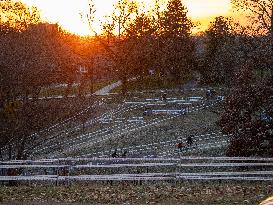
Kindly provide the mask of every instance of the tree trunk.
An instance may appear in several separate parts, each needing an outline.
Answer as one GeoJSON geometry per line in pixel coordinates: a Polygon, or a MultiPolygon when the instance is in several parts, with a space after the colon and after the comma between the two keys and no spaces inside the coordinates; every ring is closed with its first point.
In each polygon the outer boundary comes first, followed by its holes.
{"type": "Polygon", "coordinates": [[[273,52],[273,5],[271,9],[270,25],[270,32],[271,44],[271,48],[273,52]]]}
{"type": "Polygon", "coordinates": [[[0,109],[4,107],[5,98],[4,91],[2,90],[4,90],[0,85],[0,109]]]}
{"type": "Polygon", "coordinates": [[[12,160],[12,147],[9,143],[8,148],[8,154],[9,160],[12,160]]]}
{"type": "Polygon", "coordinates": [[[94,72],[93,68],[91,68],[89,74],[90,72],[90,79],[91,83],[90,88],[90,94],[92,95],[94,92],[94,72]]]}
{"type": "MultiPolygon", "coordinates": [[[[273,5],[271,9],[270,25],[270,37],[271,55],[273,54],[273,5]]],[[[271,78],[273,82],[273,77],[272,72],[273,74],[273,68],[272,63],[270,67],[271,73],[271,78]]],[[[273,58],[271,59],[272,61],[273,59],[273,58]]]]}
{"type": "Polygon", "coordinates": [[[17,153],[16,158],[16,160],[21,160],[23,158],[24,144],[23,142],[22,144],[18,145],[17,153]]]}

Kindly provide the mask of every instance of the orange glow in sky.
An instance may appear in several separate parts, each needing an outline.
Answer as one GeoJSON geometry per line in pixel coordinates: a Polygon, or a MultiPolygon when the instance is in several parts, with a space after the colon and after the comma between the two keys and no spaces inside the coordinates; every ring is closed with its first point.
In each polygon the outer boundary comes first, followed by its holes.
{"type": "MultiPolygon", "coordinates": [[[[41,12],[43,19],[50,22],[54,23],[58,23],[65,29],[73,33],[81,35],[86,35],[90,34],[90,30],[87,23],[81,18],[81,13],[85,13],[88,12],[88,0],[20,0],[28,4],[37,6],[41,12]]],[[[187,6],[189,13],[189,15],[192,19],[200,22],[202,28],[205,28],[210,20],[217,16],[222,15],[228,15],[231,7],[230,0],[181,0],[187,6]]],[[[93,0],[96,8],[96,17],[94,25],[96,31],[100,31],[99,30],[100,21],[102,21],[104,16],[110,14],[113,8],[112,5],[118,0],[93,0]]],[[[145,3],[148,3],[152,0],[144,0],[145,3]]]]}

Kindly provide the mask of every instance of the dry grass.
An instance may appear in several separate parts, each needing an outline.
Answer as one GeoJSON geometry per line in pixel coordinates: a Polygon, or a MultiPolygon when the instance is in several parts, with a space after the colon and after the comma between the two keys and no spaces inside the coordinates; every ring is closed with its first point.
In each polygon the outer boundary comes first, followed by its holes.
{"type": "Polygon", "coordinates": [[[211,182],[207,183],[203,182],[186,182],[179,184],[158,183],[154,184],[152,183],[136,186],[131,183],[117,183],[117,182],[112,185],[106,184],[84,183],[78,184],[74,184],[70,186],[54,186],[50,185],[42,186],[28,186],[12,187],[0,186],[0,198],[2,202],[45,202],[49,203],[58,202],[72,203],[113,204],[196,204],[200,205],[217,204],[229,205],[234,204],[240,204],[238,205],[249,204],[254,205],[261,201],[265,198],[273,194],[273,186],[268,183],[264,183],[256,182],[252,183],[242,182],[231,182],[227,183],[211,182]]]}

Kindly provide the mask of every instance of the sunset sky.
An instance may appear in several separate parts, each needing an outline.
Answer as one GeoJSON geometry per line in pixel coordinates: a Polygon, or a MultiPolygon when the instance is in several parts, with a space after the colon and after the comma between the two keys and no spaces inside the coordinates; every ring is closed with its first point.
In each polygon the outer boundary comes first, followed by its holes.
{"type": "MultiPolygon", "coordinates": [[[[86,13],[88,10],[88,0],[21,0],[30,5],[34,5],[38,7],[41,11],[43,18],[44,19],[53,23],[58,22],[62,27],[71,32],[83,35],[90,33],[88,26],[82,19],[80,13],[86,13]]],[[[212,19],[216,16],[222,15],[226,15],[230,14],[231,7],[230,0],[183,0],[189,11],[189,15],[192,19],[201,23],[200,27],[204,29],[212,19]]],[[[97,11],[96,14],[96,26],[98,30],[99,20],[102,20],[104,15],[110,14],[113,7],[111,6],[118,0],[94,0],[95,6],[97,11]]],[[[145,2],[148,6],[151,0],[146,0],[145,2]]]]}

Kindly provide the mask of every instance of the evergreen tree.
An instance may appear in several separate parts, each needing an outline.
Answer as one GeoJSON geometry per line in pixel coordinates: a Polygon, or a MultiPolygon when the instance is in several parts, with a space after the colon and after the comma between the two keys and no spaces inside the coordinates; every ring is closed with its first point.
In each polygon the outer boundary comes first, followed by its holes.
{"type": "Polygon", "coordinates": [[[161,20],[161,24],[162,30],[161,35],[168,38],[189,38],[191,34],[191,31],[193,27],[193,24],[191,20],[187,17],[188,12],[187,8],[182,4],[181,0],[170,0],[167,6],[167,10],[163,13],[163,17],[161,20]]]}
{"type": "Polygon", "coordinates": [[[166,77],[170,75],[176,84],[181,84],[183,80],[188,79],[190,76],[193,67],[195,48],[194,43],[191,38],[191,31],[194,26],[192,22],[187,15],[188,12],[186,8],[180,0],[169,0],[166,11],[164,11],[162,17],[158,20],[160,20],[160,25],[159,32],[160,30],[159,42],[159,46],[160,52],[158,53],[161,57],[157,59],[161,59],[162,65],[161,67],[165,68],[163,71],[166,77]]]}
{"type": "Polygon", "coordinates": [[[220,16],[215,18],[215,21],[211,22],[209,27],[205,33],[206,41],[206,51],[202,68],[199,70],[202,75],[202,79],[203,83],[208,84],[212,84],[223,83],[228,81],[228,76],[233,76],[230,74],[232,66],[224,64],[228,59],[227,51],[225,54],[225,58],[219,58],[226,48],[226,45],[229,49],[233,47],[232,42],[233,31],[230,22],[230,20],[224,17],[220,16]]]}

